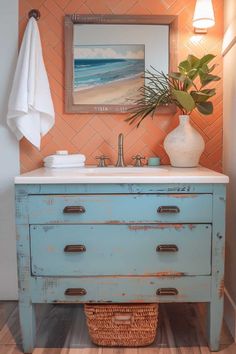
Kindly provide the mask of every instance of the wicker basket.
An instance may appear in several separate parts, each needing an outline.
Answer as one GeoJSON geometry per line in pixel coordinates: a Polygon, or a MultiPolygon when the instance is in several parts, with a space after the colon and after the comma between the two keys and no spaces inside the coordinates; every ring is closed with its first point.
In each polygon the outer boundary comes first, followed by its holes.
{"type": "Polygon", "coordinates": [[[85,304],[85,311],[89,333],[93,342],[98,345],[103,346],[123,346],[130,347],[145,346],[150,344],[154,341],[156,334],[158,318],[158,304],[85,304]]]}

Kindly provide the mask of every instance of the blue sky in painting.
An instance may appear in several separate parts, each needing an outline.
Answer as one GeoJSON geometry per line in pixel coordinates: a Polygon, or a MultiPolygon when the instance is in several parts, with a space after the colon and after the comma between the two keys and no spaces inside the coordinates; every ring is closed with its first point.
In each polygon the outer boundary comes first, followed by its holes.
{"type": "Polygon", "coordinates": [[[115,59],[143,59],[144,61],[144,45],[132,45],[134,44],[128,45],[129,44],[125,45],[74,45],[74,59],[106,59],[104,58],[115,59]]]}

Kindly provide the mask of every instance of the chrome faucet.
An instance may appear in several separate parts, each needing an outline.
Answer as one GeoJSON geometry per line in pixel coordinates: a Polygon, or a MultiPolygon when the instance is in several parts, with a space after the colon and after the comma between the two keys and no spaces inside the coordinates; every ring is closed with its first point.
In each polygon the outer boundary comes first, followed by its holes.
{"type": "Polygon", "coordinates": [[[123,145],[124,140],[124,136],[121,132],[118,137],[118,157],[117,162],[115,166],[118,167],[124,167],[126,166],[124,162],[123,145]]]}

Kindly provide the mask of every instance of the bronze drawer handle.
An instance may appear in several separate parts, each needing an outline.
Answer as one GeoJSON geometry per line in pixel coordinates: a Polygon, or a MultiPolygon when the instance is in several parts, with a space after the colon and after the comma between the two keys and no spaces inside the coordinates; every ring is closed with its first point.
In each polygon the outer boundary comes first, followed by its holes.
{"type": "Polygon", "coordinates": [[[64,248],[64,252],[73,253],[77,253],[86,252],[86,247],[83,245],[66,245],[64,248]]]}
{"type": "Polygon", "coordinates": [[[164,213],[179,213],[180,211],[179,207],[175,206],[160,206],[159,208],[158,206],[157,213],[163,214],[164,213]]]}
{"type": "Polygon", "coordinates": [[[159,252],[178,252],[178,250],[179,250],[177,245],[173,244],[160,244],[162,245],[158,245],[156,248],[156,251],[159,252]]]}
{"type": "Polygon", "coordinates": [[[65,290],[65,295],[70,296],[83,296],[87,294],[87,291],[83,288],[69,288],[65,290]]]}
{"type": "Polygon", "coordinates": [[[83,206],[67,206],[63,209],[63,213],[85,213],[86,210],[85,209],[83,206]]]}
{"type": "Polygon", "coordinates": [[[178,295],[178,290],[175,288],[159,288],[158,290],[157,288],[156,295],[163,296],[173,296],[178,295]]]}

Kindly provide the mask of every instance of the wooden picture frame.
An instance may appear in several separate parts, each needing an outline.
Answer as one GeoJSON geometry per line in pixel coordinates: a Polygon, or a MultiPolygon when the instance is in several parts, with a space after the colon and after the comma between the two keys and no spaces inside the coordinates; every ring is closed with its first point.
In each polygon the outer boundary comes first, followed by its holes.
{"type": "MultiPolygon", "coordinates": [[[[177,16],[167,15],[113,15],[86,15],[72,14],[70,15],[66,15],[64,24],[65,26],[65,81],[65,113],[126,113],[132,108],[132,104],[82,104],[74,103],[74,78],[73,76],[74,72],[73,61],[74,63],[73,40],[73,26],[76,24],[89,24],[122,25],[169,25],[169,71],[176,69],[177,49],[177,34],[178,25],[177,16]]],[[[175,109],[174,105],[167,106],[158,108],[158,111],[162,113],[173,113],[175,109]]]]}

